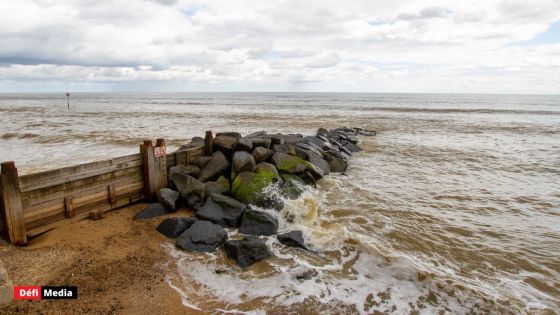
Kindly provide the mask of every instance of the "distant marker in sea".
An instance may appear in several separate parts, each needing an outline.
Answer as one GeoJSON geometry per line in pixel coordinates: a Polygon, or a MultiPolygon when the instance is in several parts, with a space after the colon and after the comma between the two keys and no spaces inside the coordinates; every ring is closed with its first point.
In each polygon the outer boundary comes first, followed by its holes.
{"type": "Polygon", "coordinates": [[[68,92],[66,92],[67,102],[67,106],[69,110],[69,101],[70,93],[68,92]]]}

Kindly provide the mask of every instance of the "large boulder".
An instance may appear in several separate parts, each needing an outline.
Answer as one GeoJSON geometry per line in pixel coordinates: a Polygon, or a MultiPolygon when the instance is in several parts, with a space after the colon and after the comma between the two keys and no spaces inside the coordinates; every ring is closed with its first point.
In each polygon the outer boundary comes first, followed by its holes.
{"type": "Polygon", "coordinates": [[[281,201],[275,196],[266,192],[266,189],[271,185],[282,180],[273,164],[262,162],[257,165],[256,173],[244,172],[238,174],[232,184],[231,194],[236,199],[247,204],[253,204],[261,207],[268,208],[282,209],[283,205],[281,201]]]}
{"type": "Polygon", "coordinates": [[[238,132],[218,132],[216,135],[216,137],[227,136],[235,138],[237,140],[239,140],[241,138],[241,134],[238,132]]]}
{"type": "Polygon", "coordinates": [[[325,160],[320,156],[316,154],[311,151],[307,151],[307,160],[314,165],[318,167],[322,170],[323,175],[328,175],[330,172],[330,168],[328,162],[325,160]]]}
{"type": "Polygon", "coordinates": [[[240,138],[234,148],[234,151],[242,151],[251,152],[253,147],[252,140],[248,138],[240,138]]]}
{"type": "Polygon", "coordinates": [[[280,152],[285,153],[291,155],[295,155],[297,154],[295,148],[295,146],[291,144],[275,144],[272,146],[272,150],[275,152],[280,152]]]}
{"type": "Polygon", "coordinates": [[[342,145],[349,150],[353,152],[357,152],[362,151],[362,148],[360,147],[356,144],[348,140],[344,140],[340,142],[342,143],[342,145]]]}
{"type": "Polygon", "coordinates": [[[196,166],[200,169],[204,168],[208,163],[211,159],[211,157],[209,156],[199,156],[192,159],[191,164],[196,166]]]}
{"type": "Polygon", "coordinates": [[[282,176],[284,180],[280,186],[280,191],[281,195],[285,198],[294,200],[300,197],[304,193],[305,189],[306,182],[296,175],[288,174],[283,174],[282,176]]]}
{"type": "Polygon", "coordinates": [[[240,240],[230,240],[224,245],[224,249],[228,257],[235,260],[237,264],[243,268],[250,266],[256,262],[271,256],[266,245],[265,241],[255,236],[246,236],[240,240]]]}
{"type": "Polygon", "coordinates": [[[254,172],[256,169],[256,164],[254,159],[252,155],[245,151],[238,151],[234,153],[232,161],[233,165],[232,169],[237,175],[237,173],[246,172],[254,172]]]}
{"type": "Polygon", "coordinates": [[[243,234],[258,235],[273,235],[277,233],[278,227],[278,219],[265,212],[250,209],[245,211],[242,217],[240,228],[239,227],[239,232],[243,234]]]}
{"type": "Polygon", "coordinates": [[[348,161],[345,159],[334,156],[329,154],[329,155],[324,156],[329,165],[329,167],[332,172],[344,172],[348,167],[348,161]]]}
{"type": "Polygon", "coordinates": [[[134,216],[133,220],[138,220],[149,219],[167,214],[168,212],[167,210],[162,204],[158,203],[152,203],[134,216]]]}
{"type": "Polygon", "coordinates": [[[176,243],[179,248],[189,251],[202,252],[212,252],[226,241],[228,237],[226,232],[223,227],[208,221],[199,220],[194,223],[178,237],[176,243]]]}
{"type": "Polygon", "coordinates": [[[198,137],[193,137],[189,143],[181,145],[176,152],[182,151],[190,149],[199,147],[204,145],[204,138],[198,137]]]}
{"type": "Polygon", "coordinates": [[[254,132],[245,136],[246,137],[250,138],[263,136],[266,135],[266,131],[256,131],[258,132],[254,132]]]}
{"type": "Polygon", "coordinates": [[[185,174],[181,172],[170,172],[169,176],[173,184],[179,192],[181,198],[189,205],[195,208],[200,207],[204,203],[205,195],[205,184],[191,176],[185,174]]]}
{"type": "Polygon", "coordinates": [[[294,230],[289,232],[281,234],[278,235],[277,238],[281,244],[292,247],[299,247],[307,250],[307,247],[305,246],[305,242],[303,238],[303,233],[298,230],[294,230]]]}
{"type": "Polygon", "coordinates": [[[174,217],[170,218],[166,218],[157,226],[156,230],[162,234],[169,238],[176,238],[192,225],[192,224],[198,220],[198,219],[190,217],[174,217]]]}
{"type": "Polygon", "coordinates": [[[237,138],[231,136],[225,135],[219,135],[214,138],[213,143],[213,149],[216,151],[220,151],[228,156],[231,156],[231,152],[232,152],[234,147],[237,143],[237,138]]]}
{"type": "Polygon", "coordinates": [[[191,176],[195,178],[198,178],[200,174],[200,169],[198,166],[194,165],[176,165],[178,166],[174,166],[169,169],[169,175],[170,175],[175,172],[180,172],[187,175],[191,176]]]}
{"type": "Polygon", "coordinates": [[[229,168],[229,162],[226,157],[222,152],[217,151],[213,153],[209,162],[202,168],[199,180],[203,182],[209,181],[213,181],[217,179],[222,175],[226,175],[229,168]]]}
{"type": "Polygon", "coordinates": [[[276,166],[279,171],[283,173],[298,174],[302,173],[307,170],[307,166],[308,162],[298,157],[279,152],[275,152],[272,157],[272,161],[276,166]]]}
{"type": "Polygon", "coordinates": [[[253,157],[256,163],[264,162],[266,161],[273,155],[274,151],[264,147],[257,147],[253,149],[252,154],[253,157]]]}
{"type": "Polygon", "coordinates": [[[169,212],[173,212],[176,211],[176,204],[179,197],[179,193],[169,188],[163,188],[159,190],[157,194],[157,198],[158,202],[162,204],[169,212]]]}
{"type": "Polygon", "coordinates": [[[225,227],[237,227],[240,225],[241,217],[247,206],[244,204],[236,200],[229,197],[218,194],[211,194],[204,205],[195,213],[197,217],[202,220],[207,220],[225,227]]]}
{"type": "Polygon", "coordinates": [[[254,149],[256,147],[258,147],[270,148],[272,141],[270,138],[265,137],[261,137],[257,138],[251,138],[254,149]]]}
{"type": "Polygon", "coordinates": [[[229,192],[230,186],[229,181],[223,176],[222,176],[215,181],[210,181],[205,183],[205,186],[206,196],[208,196],[213,193],[222,194],[226,194],[229,192]]]}

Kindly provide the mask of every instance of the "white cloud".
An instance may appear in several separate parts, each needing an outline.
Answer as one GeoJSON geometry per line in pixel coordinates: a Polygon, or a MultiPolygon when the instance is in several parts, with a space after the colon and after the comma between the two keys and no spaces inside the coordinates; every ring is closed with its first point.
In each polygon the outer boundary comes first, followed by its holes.
{"type": "Polygon", "coordinates": [[[0,1],[0,90],[17,90],[24,86],[31,91],[34,86],[61,89],[69,85],[77,89],[97,88],[106,89],[146,89],[146,82],[154,82],[154,89],[160,89],[166,84],[176,90],[234,90],[240,86],[256,91],[275,89],[383,92],[505,92],[560,93],[560,49],[560,43],[533,46],[518,44],[546,31],[560,17],[560,1],[554,0],[420,1],[390,0],[372,1],[249,1],[115,0],[105,1],[83,0],[0,1]]]}

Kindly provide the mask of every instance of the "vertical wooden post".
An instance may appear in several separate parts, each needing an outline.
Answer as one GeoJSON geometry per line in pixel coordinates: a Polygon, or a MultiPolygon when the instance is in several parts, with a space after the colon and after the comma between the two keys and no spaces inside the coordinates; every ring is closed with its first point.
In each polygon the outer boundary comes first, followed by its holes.
{"type": "Polygon", "coordinates": [[[208,156],[212,155],[213,151],[213,138],[212,131],[210,130],[205,132],[205,140],[204,155],[208,156]]]}
{"type": "Polygon", "coordinates": [[[155,199],[156,193],[162,188],[167,187],[166,151],[164,139],[157,139],[156,147],[154,147],[151,140],[144,140],[144,143],[140,147],[140,151],[142,156],[143,164],[144,190],[144,196],[149,200],[155,199]]]}
{"type": "Polygon", "coordinates": [[[18,172],[14,162],[12,161],[1,163],[0,189],[1,197],[1,206],[2,216],[4,220],[5,228],[7,232],[10,242],[15,245],[27,245],[27,238],[22,206],[18,172]]]}

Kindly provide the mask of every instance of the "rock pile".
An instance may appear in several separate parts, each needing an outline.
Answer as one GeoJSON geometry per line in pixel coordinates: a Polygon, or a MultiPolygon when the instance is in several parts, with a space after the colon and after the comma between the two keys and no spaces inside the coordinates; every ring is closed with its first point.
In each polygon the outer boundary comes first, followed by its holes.
{"type": "MultiPolygon", "coordinates": [[[[269,134],[263,131],[243,136],[235,132],[218,133],[213,140],[213,154],[196,158],[190,164],[171,167],[168,174],[170,188],[162,188],[156,197],[158,201],[137,214],[134,219],[148,219],[176,211],[181,204],[196,209],[196,218],[178,217],[164,219],[156,229],[169,238],[177,238],[176,243],[179,248],[189,251],[213,251],[223,245],[226,254],[242,267],[246,267],[271,255],[261,236],[277,235],[278,229],[278,219],[270,213],[254,208],[282,210],[284,199],[297,199],[308,185],[313,185],[331,172],[346,172],[351,155],[360,150],[357,137],[361,135],[372,136],[375,132],[357,128],[341,128],[328,130],[320,128],[315,136],[305,136],[298,134],[269,134]],[[246,235],[243,239],[229,241],[225,228],[239,228],[240,233],[246,235]]],[[[276,237],[282,244],[307,249],[301,231],[289,231],[276,237]]],[[[179,150],[200,146],[204,142],[202,138],[196,137],[189,143],[181,146],[179,150]]]]}

